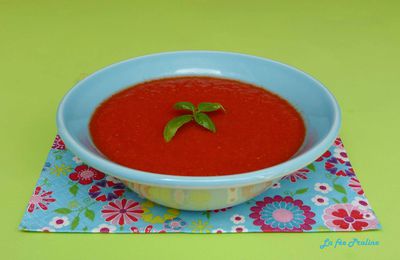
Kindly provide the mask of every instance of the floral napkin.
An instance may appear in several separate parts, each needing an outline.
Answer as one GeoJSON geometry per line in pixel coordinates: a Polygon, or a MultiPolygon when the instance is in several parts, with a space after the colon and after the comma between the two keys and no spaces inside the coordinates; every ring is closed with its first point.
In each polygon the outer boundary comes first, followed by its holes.
{"type": "Polygon", "coordinates": [[[67,149],[58,135],[52,146],[19,228],[25,231],[55,232],[152,233],[178,232],[187,233],[297,232],[341,231],[361,231],[381,228],[373,211],[355,174],[340,138],[336,139],[332,147],[313,163],[302,169],[282,179],[271,188],[257,197],[243,204],[233,207],[201,212],[193,212],[163,207],[141,197],[127,188],[119,180],[105,174],[85,164],[67,149]]]}

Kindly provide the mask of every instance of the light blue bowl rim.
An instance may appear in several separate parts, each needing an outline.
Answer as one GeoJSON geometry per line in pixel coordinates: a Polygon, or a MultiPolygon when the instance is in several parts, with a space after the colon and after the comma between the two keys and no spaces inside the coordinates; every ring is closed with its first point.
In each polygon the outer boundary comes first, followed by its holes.
{"type": "Polygon", "coordinates": [[[115,63],[97,71],[87,77],[74,86],[63,98],[57,110],[57,122],[58,132],[68,148],[70,150],[91,166],[111,175],[124,180],[155,186],[181,188],[198,189],[219,188],[236,187],[254,184],[277,179],[304,167],[312,162],[316,159],[330,147],[338,135],[341,123],[341,112],[338,104],[335,98],[323,84],[304,72],[298,69],[280,62],[251,55],[231,52],[198,50],[194,51],[185,51],[163,52],[133,58],[115,63]],[[334,114],[334,120],[331,128],[326,136],[305,153],[282,163],[271,167],[246,173],[220,176],[202,177],[178,176],[146,172],[126,167],[100,157],[78,143],[67,130],[63,119],[64,107],[72,93],[82,86],[85,81],[98,74],[113,67],[121,64],[143,59],[160,56],[168,56],[181,55],[184,54],[190,55],[209,54],[223,55],[243,57],[263,61],[267,61],[276,65],[285,67],[303,75],[312,81],[323,90],[331,102],[334,114]]]}

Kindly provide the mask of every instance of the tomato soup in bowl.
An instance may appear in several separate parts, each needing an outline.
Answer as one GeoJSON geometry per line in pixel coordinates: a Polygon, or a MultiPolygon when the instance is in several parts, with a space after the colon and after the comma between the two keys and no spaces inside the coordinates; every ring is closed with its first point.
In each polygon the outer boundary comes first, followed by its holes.
{"type": "Polygon", "coordinates": [[[86,163],[104,172],[120,179],[133,190],[148,199],[166,206],[189,210],[207,210],[233,206],[255,197],[281,178],[307,165],[328,149],[338,134],[340,122],[340,111],[334,98],[321,84],[304,73],[281,63],[247,55],[219,52],[194,51],[165,53],[141,57],[112,65],[95,73],[79,83],[65,96],[59,107],[57,118],[59,133],[69,149],[86,163]]]}
{"type": "Polygon", "coordinates": [[[126,167],[149,172],[182,176],[217,176],[235,174],[253,171],[273,166],[288,160],[299,150],[305,138],[305,126],[300,114],[290,103],[265,89],[237,81],[219,78],[193,76],[189,77],[166,78],[150,81],[133,86],[113,95],[97,108],[90,122],[90,133],[95,146],[110,160],[126,167]],[[209,116],[215,124],[215,134],[193,122],[183,126],[169,143],[163,137],[163,128],[171,118],[187,114],[185,110],[174,110],[173,105],[182,100],[189,100],[196,104],[206,101],[217,101],[224,106],[224,111],[210,111],[209,116]]]}

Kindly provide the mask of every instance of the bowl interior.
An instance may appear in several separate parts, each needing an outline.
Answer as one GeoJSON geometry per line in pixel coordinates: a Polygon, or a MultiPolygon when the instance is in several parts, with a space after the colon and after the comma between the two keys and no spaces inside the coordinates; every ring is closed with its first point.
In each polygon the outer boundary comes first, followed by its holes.
{"type": "MultiPolygon", "coordinates": [[[[318,82],[306,74],[289,66],[273,61],[246,55],[218,52],[198,52],[179,52],[151,55],[129,60],[112,65],[97,72],[80,82],[65,96],[59,108],[57,120],[60,133],[71,150],[89,161],[96,157],[96,162],[107,160],[96,148],[91,141],[88,126],[91,116],[99,104],[111,95],[125,88],[144,81],[158,78],[191,75],[202,75],[229,78],[251,83],[269,90],[288,100],[291,104],[295,106],[302,115],[306,125],[306,137],[303,145],[293,158],[294,159],[301,157],[309,152],[328,138],[333,139],[337,134],[340,114],[337,104],[332,95],[318,82]]],[[[309,163],[315,159],[316,154],[307,158],[303,158],[302,163],[309,163]]]]}

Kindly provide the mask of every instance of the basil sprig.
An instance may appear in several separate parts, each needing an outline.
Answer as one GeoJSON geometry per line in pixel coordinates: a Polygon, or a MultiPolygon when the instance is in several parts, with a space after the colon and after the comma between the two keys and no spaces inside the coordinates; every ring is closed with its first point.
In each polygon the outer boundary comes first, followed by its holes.
{"type": "Polygon", "coordinates": [[[193,113],[179,116],[172,119],[167,123],[164,129],[163,135],[166,142],[169,142],[175,135],[179,128],[185,124],[190,122],[194,120],[197,124],[201,126],[214,133],[216,132],[216,128],[213,122],[209,116],[204,112],[211,112],[216,111],[220,109],[225,111],[224,107],[220,103],[203,102],[198,104],[197,108],[190,102],[177,102],[173,107],[177,110],[185,110],[190,111],[193,113]]]}

